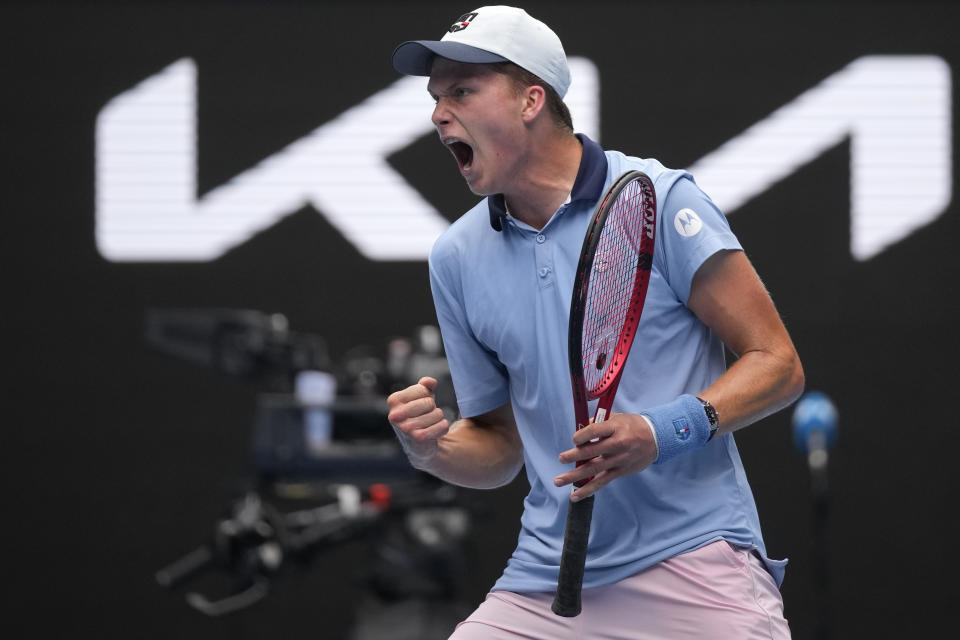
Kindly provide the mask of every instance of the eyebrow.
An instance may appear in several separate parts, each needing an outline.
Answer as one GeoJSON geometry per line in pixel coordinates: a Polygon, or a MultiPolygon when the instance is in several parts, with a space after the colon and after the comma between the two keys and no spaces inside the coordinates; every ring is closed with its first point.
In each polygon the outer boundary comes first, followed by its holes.
{"type": "MultiPolygon", "coordinates": [[[[485,75],[485,71],[480,64],[476,65],[464,65],[456,69],[454,79],[449,82],[446,86],[446,90],[448,91],[460,83],[485,75]]],[[[428,82],[427,91],[432,93],[428,82]]]]}
{"type": "Polygon", "coordinates": [[[428,82],[427,91],[432,97],[436,97],[442,93],[448,93],[462,83],[464,79],[463,78],[459,78],[445,86],[445,89],[438,89],[438,92],[434,92],[428,82]]]}

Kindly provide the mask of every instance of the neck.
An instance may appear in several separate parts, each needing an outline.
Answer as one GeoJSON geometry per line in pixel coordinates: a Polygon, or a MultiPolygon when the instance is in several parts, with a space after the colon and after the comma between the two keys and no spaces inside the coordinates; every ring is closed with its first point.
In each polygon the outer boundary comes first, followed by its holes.
{"type": "Polygon", "coordinates": [[[511,216],[538,229],[544,227],[560,206],[565,202],[572,190],[581,162],[582,146],[577,138],[571,134],[557,134],[545,137],[541,143],[531,146],[524,160],[522,173],[514,180],[510,190],[503,193],[511,216]]]}

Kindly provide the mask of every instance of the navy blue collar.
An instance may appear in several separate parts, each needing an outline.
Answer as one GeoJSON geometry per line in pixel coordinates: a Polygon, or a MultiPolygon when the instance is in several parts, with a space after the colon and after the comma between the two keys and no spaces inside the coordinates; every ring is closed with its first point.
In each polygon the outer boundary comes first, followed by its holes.
{"type": "MultiPolygon", "coordinates": [[[[601,146],[583,134],[576,134],[582,145],[582,158],[569,201],[585,200],[596,201],[601,197],[607,174],[607,159],[601,146]]],[[[499,194],[488,197],[488,204],[491,226],[498,232],[503,230],[503,221],[507,215],[504,196],[499,194]]]]}

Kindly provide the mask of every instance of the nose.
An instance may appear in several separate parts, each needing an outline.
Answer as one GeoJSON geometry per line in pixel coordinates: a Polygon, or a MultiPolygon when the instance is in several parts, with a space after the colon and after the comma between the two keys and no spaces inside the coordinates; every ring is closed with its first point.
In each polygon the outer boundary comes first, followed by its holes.
{"type": "Polygon", "coordinates": [[[431,120],[436,127],[439,127],[450,123],[450,116],[445,104],[444,98],[440,97],[437,101],[431,117],[431,120]]]}

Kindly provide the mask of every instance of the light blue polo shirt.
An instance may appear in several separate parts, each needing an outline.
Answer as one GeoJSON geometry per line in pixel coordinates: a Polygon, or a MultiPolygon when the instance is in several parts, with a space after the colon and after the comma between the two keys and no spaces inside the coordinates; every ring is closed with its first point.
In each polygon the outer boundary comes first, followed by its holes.
{"type": "MultiPolygon", "coordinates": [[[[579,136],[585,151],[571,197],[539,231],[507,215],[501,197],[486,198],[456,221],[437,241],[429,259],[432,290],[461,415],[474,416],[511,402],[523,443],[525,468],[531,490],[525,499],[518,544],[494,590],[522,592],[555,590],[571,487],[555,488],[553,478],[571,467],[558,462],[559,453],[571,447],[575,422],[567,359],[567,325],[574,275],[587,224],[600,198],[618,176],[633,168],[646,172],[654,182],[658,204],[657,236],[651,280],[637,335],[612,411],[634,413],[672,400],[684,393],[698,394],[725,371],[723,344],[685,307],[694,273],[716,251],[741,249],[722,214],[686,172],[666,169],[659,162],[606,151],[584,136],[579,136]]],[[[732,434],[727,434],[688,454],[612,482],[597,492],[583,587],[592,588],[616,582],[662,560],[720,539],[757,550],[766,559],[756,508],[732,434]]],[[[785,563],[765,560],[779,585],[785,563]]]]}

